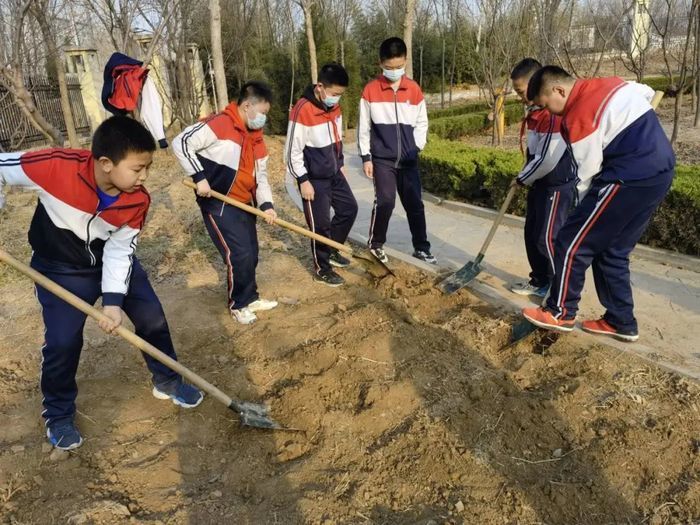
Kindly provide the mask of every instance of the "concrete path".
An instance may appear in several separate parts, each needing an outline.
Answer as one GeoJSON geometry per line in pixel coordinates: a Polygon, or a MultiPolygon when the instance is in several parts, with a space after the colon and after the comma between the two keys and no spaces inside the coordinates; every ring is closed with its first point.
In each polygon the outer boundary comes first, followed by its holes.
{"type": "MultiPolygon", "coordinates": [[[[693,270],[698,268],[698,259],[668,257],[671,264],[661,264],[634,252],[632,260],[632,278],[635,296],[635,311],[640,327],[640,342],[631,344],[613,341],[607,338],[595,338],[623,350],[636,352],[662,365],[700,380],[700,274],[693,270]]],[[[426,216],[432,252],[438,259],[440,269],[456,269],[475,257],[492,223],[491,219],[466,212],[453,211],[433,202],[426,202],[426,216]]],[[[487,295],[490,300],[518,309],[531,304],[529,299],[514,295],[507,290],[507,284],[527,278],[529,268],[525,254],[522,229],[515,219],[499,229],[487,253],[483,266],[485,270],[470,288],[487,295]]],[[[363,176],[355,143],[345,146],[346,173],[359,205],[359,214],[351,235],[354,240],[366,242],[374,196],[371,181],[363,176]]],[[[431,269],[410,256],[413,250],[405,213],[398,200],[389,226],[387,246],[393,254],[408,262],[417,262],[422,268],[431,269]]],[[[597,317],[604,313],[597,300],[592,276],[589,270],[578,319],[597,317]]],[[[300,207],[300,200],[295,184],[288,180],[287,189],[290,196],[300,207]]]]}

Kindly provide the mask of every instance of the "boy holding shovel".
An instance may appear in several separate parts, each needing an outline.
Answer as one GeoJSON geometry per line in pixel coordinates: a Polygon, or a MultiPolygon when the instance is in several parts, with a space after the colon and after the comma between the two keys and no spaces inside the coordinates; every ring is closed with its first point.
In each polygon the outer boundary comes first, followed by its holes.
{"type": "Polygon", "coordinates": [[[636,341],[639,336],[635,317],[629,267],[629,255],[644,232],[652,215],[669,190],[674,176],[675,154],[651,104],[654,91],[647,86],[616,77],[585,79],[575,79],[558,66],[546,66],[533,74],[528,87],[528,98],[545,107],[552,113],[562,117],[562,134],[577,164],[578,204],[561,228],[555,243],[555,275],[545,303],[541,308],[525,308],[522,313],[527,320],[539,327],[564,332],[573,330],[587,268],[591,265],[598,297],[606,311],[600,319],[583,321],[583,331],[609,336],[625,341],[636,341]]]}
{"type": "MultiPolygon", "coordinates": [[[[172,358],[176,357],[163,309],[134,252],[150,203],[150,197],[143,184],[147,177],[155,147],[154,139],[145,127],[129,117],[119,116],[106,119],[94,133],[91,151],[58,148],[24,153],[0,153],[0,208],[3,204],[2,189],[4,185],[24,186],[39,192],[39,199],[29,231],[29,241],[33,250],[31,267],[91,305],[101,296],[104,313],[108,319],[98,323],[105,332],[112,333],[122,322],[123,312],[132,320],[138,335],[172,358]]],[[[41,385],[47,438],[57,449],[70,450],[80,446],[84,440],[74,422],[78,389],[75,379],[83,342],[83,329],[87,315],[37,285],[36,291],[45,327],[45,340],[42,348],[41,385]]],[[[183,382],[181,376],[149,356],[143,354],[154,384],[152,394],[159,399],[167,399],[184,408],[197,407],[204,395],[196,388],[183,382]]]]}
{"type": "Polygon", "coordinates": [[[533,74],[542,67],[534,58],[525,58],[514,67],[511,74],[513,89],[527,107],[527,113],[522,128],[522,134],[526,134],[526,163],[513,182],[528,188],[524,237],[527,256],[531,269],[529,280],[511,285],[511,292],[521,295],[533,295],[543,299],[549,289],[554,269],[554,241],[570,210],[574,197],[575,174],[572,159],[560,132],[561,118],[550,113],[547,109],[534,105],[527,97],[528,82],[533,74]]]}
{"type": "Polygon", "coordinates": [[[188,127],[173,140],[173,150],[181,165],[197,186],[196,193],[206,229],[222,257],[227,268],[227,297],[228,309],[232,317],[241,324],[251,324],[257,320],[256,312],[270,310],[279,305],[276,301],[261,299],[258,294],[255,274],[258,261],[258,245],[255,216],[234,206],[229,205],[210,197],[212,189],[242,203],[256,205],[265,213],[267,222],[272,224],[277,216],[273,206],[272,192],[267,177],[268,156],[262,132],[272,99],[272,92],[266,84],[251,80],[243,85],[237,102],[231,103],[221,112],[188,127]]]}

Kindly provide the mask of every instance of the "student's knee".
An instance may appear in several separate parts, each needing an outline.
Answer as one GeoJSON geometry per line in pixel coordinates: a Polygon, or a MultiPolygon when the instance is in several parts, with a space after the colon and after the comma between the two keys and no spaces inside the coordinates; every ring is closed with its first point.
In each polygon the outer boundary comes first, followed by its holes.
{"type": "Polygon", "coordinates": [[[132,321],[137,331],[141,334],[155,334],[169,330],[164,312],[162,306],[159,301],[152,301],[143,306],[133,317],[132,321]]]}
{"type": "Polygon", "coordinates": [[[395,195],[384,194],[378,193],[376,200],[376,207],[379,209],[390,211],[394,209],[395,205],[395,195]]]}

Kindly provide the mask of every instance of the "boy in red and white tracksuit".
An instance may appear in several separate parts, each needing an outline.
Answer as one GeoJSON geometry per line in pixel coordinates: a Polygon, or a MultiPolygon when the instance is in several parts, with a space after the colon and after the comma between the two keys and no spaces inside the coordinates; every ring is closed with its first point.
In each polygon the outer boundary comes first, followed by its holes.
{"type": "Polygon", "coordinates": [[[404,75],[408,49],[402,39],[393,36],[380,44],[379,55],[382,74],[367,84],[362,93],[359,110],[358,143],[365,175],[374,181],[375,199],[371,218],[368,243],[371,253],[385,264],[389,260],[383,249],[389,223],[394,208],[397,192],[406,213],[414,249],[413,256],[430,264],[437,264],[437,260],[431,253],[428,239],[419,168],[419,152],[427,145],[428,121],[426,105],[420,85],[404,75]]]}
{"type": "MultiPolygon", "coordinates": [[[[342,137],[343,123],[339,101],[349,82],[345,69],[340,64],[327,64],[322,67],[319,73],[318,84],[309,86],[291,111],[285,147],[285,160],[288,172],[296,179],[303,200],[305,216],[310,229],[341,244],[346,241],[358,212],[357,203],[343,171],[344,161],[342,137]],[[334,213],[331,219],[331,208],[334,213]]],[[[312,240],[311,245],[315,271],[314,280],[330,286],[341,286],[345,280],[334,271],[333,267],[347,267],[350,261],[326,245],[312,240]]]]}
{"type": "Polygon", "coordinates": [[[268,223],[272,223],[276,217],[267,172],[268,155],[262,133],[272,96],[270,89],[263,83],[253,81],[244,84],[237,103],[231,103],[221,112],[188,127],[173,140],[173,150],[182,167],[197,185],[197,199],[207,231],[221,255],[227,270],[227,304],[232,317],[242,324],[251,324],[257,320],[256,312],[268,310],[277,307],[277,302],[260,298],[257,290],[256,269],[258,262],[258,244],[255,215],[210,197],[212,189],[245,204],[255,205],[266,214],[268,223]]]}
{"type": "Polygon", "coordinates": [[[543,309],[524,309],[522,315],[538,326],[567,332],[573,328],[587,267],[592,266],[598,298],[607,311],[600,320],[584,321],[582,328],[586,331],[608,335],[627,341],[638,340],[638,326],[634,315],[629,266],[629,255],[645,230],[652,215],[669,190],[674,176],[675,158],[671,145],[650,103],[654,93],[651,88],[615,77],[575,80],[557,66],[546,66],[533,75],[528,88],[528,96],[554,113],[562,115],[562,134],[577,163],[577,186],[579,203],[560,231],[555,244],[555,277],[543,309]]]}
{"type": "Polygon", "coordinates": [[[521,134],[526,134],[527,143],[526,154],[527,162],[513,182],[528,188],[524,237],[527,256],[531,270],[528,281],[514,284],[510,289],[516,294],[544,297],[549,289],[554,271],[554,241],[570,210],[574,199],[575,175],[573,161],[560,132],[561,118],[550,113],[547,109],[532,105],[527,98],[527,88],[530,77],[542,66],[535,59],[527,58],[519,62],[512,71],[511,78],[514,90],[528,107],[521,134]]]}

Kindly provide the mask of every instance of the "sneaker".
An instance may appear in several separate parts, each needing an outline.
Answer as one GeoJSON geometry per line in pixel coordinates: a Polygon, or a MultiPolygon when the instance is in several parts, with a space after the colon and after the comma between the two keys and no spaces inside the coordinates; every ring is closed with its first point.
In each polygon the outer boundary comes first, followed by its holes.
{"type": "Polygon", "coordinates": [[[245,307],[240,309],[232,309],[231,314],[234,319],[240,323],[246,325],[254,323],[257,319],[257,317],[253,311],[249,307],[245,307]]]}
{"type": "Polygon", "coordinates": [[[277,301],[263,299],[259,299],[251,303],[247,307],[251,312],[266,311],[273,309],[279,305],[277,301]]]}
{"type": "Polygon", "coordinates": [[[389,261],[387,256],[383,249],[381,248],[370,248],[370,253],[381,262],[385,264],[389,261]]]}
{"type": "Polygon", "coordinates": [[[545,298],[550,287],[547,285],[540,287],[533,285],[529,282],[523,282],[512,285],[510,289],[515,294],[528,296],[533,295],[541,298],[545,298]]]}
{"type": "Polygon", "coordinates": [[[333,250],[330,255],[329,260],[330,264],[335,267],[342,268],[348,267],[351,263],[351,261],[340,254],[338,250],[333,250]]]}
{"type": "Polygon", "coordinates": [[[50,443],[56,448],[63,450],[72,450],[81,446],[83,442],[82,436],[74,424],[73,420],[64,420],[53,424],[49,424],[47,431],[47,437],[50,443]]]}
{"type": "Polygon", "coordinates": [[[638,340],[639,336],[637,330],[624,330],[618,329],[609,324],[603,317],[597,320],[587,320],[582,322],[582,329],[587,333],[606,335],[622,341],[633,342],[638,340]]]}
{"type": "Polygon", "coordinates": [[[331,270],[322,274],[318,274],[314,275],[314,281],[324,284],[331,287],[337,287],[341,286],[345,283],[345,279],[333,271],[331,270]]]}
{"type": "Polygon", "coordinates": [[[204,398],[204,394],[200,390],[193,386],[185,383],[178,379],[164,384],[154,386],[152,392],[153,396],[158,399],[164,400],[171,399],[173,403],[184,408],[193,408],[199,405],[204,398]]]}
{"type": "Polygon", "coordinates": [[[550,312],[541,307],[537,308],[532,307],[522,309],[522,315],[531,323],[538,327],[561,332],[571,332],[575,325],[575,320],[561,320],[554,318],[550,312]]]}
{"type": "Polygon", "coordinates": [[[429,264],[437,265],[438,261],[429,251],[418,250],[413,253],[413,257],[421,260],[429,264]]]}

